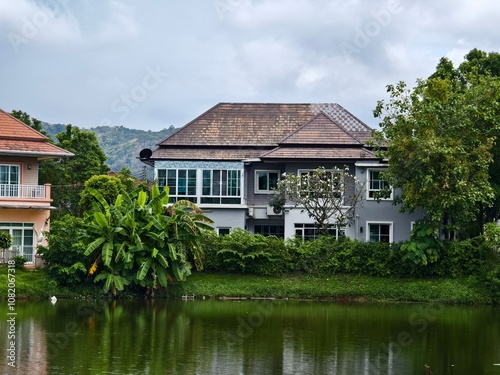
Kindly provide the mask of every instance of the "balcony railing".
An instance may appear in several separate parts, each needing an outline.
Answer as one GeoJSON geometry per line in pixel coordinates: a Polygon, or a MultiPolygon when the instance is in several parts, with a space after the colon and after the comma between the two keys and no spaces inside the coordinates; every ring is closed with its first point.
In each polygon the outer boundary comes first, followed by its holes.
{"type": "Polygon", "coordinates": [[[24,185],[4,184],[0,184],[0,198],[9,198],[32,199],[46,199],[46,189],[47,185],[24,185]]]}

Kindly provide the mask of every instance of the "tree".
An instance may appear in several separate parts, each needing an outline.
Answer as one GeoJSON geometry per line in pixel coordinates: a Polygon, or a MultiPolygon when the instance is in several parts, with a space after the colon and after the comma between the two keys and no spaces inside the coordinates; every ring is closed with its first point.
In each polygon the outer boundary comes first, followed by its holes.
{"type": "Polygon", "coordinates": [[[361,204],[361,198],[365,188],[349,171],[348,167],[341,169],[336,167],[327,170],[322,166],[310,172],[298,175],[290,174],[284,174],[276,187],[274,198],[270,201],[270,205],[281,211],[287,201],[291,201],[297,206],[303,208],[316,223],[322,235],[328,235],[330,222],[333,217],[338,228],[348,225],[354,215],[355,208],[361,204]]]}
{"type": "Polygon", "coordinates": [[[100,147],[94,132],[83,130],[68,124],[65,131],[55,136],[58,140],[57,146],[73,153],[74,157],[56,160],[47,160],[42,162],[40,168],[40,183],[51,183],[53,186],[53,193],[54,205],[61,210],[55,217],[60,217],[67,213],[78,216],[82,216],[82,211],[79,205],[80,197],[85,182],[92,176],[106,174],[109,172],[109,167],[105,164],[106,156],[100,147]]]}
{"type": "Polygon", "coordinates": [[[202,266],[200,241],[204,231],[214,229],[209,225],[213,222],[206,217],[196,205],[189,201],[178,201],[170,206],[168,202],[169,196],[167,187],[161,194],[157,185],[153,185],[150,195],[146,192],[139,189],[129,194],[125,192],[118,195],[114,204],[109,204],[98,191],[88,187],[89,192],[96,198],[93,211],[86,214],[85,221],[85,235],[83,240],[86,245],[85,255],[94,257],[94,261],[89,270],[89,275],[96,275],[94,281],[104,281],[104,292],[111,291],[115,296],[118,291],[124,290],[127,285],[133,284],[146,288],[153,298],[157,288],[166,287],[170,279],[184,280],[191,272],[191,260],[199,270],[202,266]]]}
{"type": "Polygon", "coordinates": [[[481,206],[491,206],[494,196],[489,177],[489,168],[493,160],[492,148],[495,140],[494,136],[500,127],[500,82],[498,78],[485,75],[475,76],[467,75],[467,85],[460,84],[458,77],[433,77],[426,80],[419,80],[416,87],[409,90],[404,82],[386,87],[390,97],[389,102],[379,101],[373,115],[381,120],[378,138],[387,148],[380,155],[389,158],[389,167],[385,176],[393,187],[401,188],[401,193],[396,201],[402,203],[402,209],[412,211],[421,207],[426,211],[433,226],[437,229],[443,222],[448,230],[462,229],[476,218],[481,206]]]}
{"type": "Polygon", "coordinates": [[[21,121],[35,130],[47,136],[46,132],[42,129],[41,121],[37,119],[32,117],[27,113],[23,111],[19,110],[12,110],[11,115],[21,121]]]}

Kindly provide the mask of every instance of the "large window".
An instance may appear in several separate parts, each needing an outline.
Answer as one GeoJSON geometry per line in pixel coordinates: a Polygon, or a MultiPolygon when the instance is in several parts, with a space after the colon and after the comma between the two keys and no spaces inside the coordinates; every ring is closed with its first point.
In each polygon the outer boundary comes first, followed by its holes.
{"type": "MultiPolygon", "coordinates": [[[[295,223],[295,234],[296,238],[299,238],[303,240],[313,240],[318,238],[320,234],[320,231],[316,224],[304,223],[306,224],[299,224],[295,223]]],[[[341,226],[340,229],[337,225],[331,224],[329,226],[329,235],[333,236],[338,239],[345,236],[345,226],[341,226]]]]}
{"type": "Polygon", "coordinates": [[[0,223],[0,229],[9,233],[12,237],[12,246],[9,250],[13,250],[16,256],[21,256],[25,258],[30,263],[34,261],[34,229],[33,231],[34,223],[0,223]]]}
{"type": "Polygon", "coordinates": [[[201,199],[200,203],[205,204],[241,204],[241,172],[238,170],[202,170],[202,186],[201,199]]]}
{"type": "Polygon", "coordinates": [[[280,174],[280,171],[275,171],[257,170],[255,173],[255,193],[259,193],[268,194],[272,192],[277,186],[280,174]]]}
{"type": "Polygon", "coordinates": [[[388,243],[392,242],[393,238],[393,232],[392,223],[386,222],[374,222],[370,223],[367,223],[368,229],[367,236],[368,236],[367,240],[371,242],[384,242],[388,243]]]}
{"type": "Polygon", "coordinates": [[[180,200],[188,200],[198,204],[241,204],[242,198],[242,174],[241,170],[235,169],[221,169],[168,168],[164,169],[158,169],[157,173],[158,185],[160,188],[168,186],[170,195],[170,202],[174,202],[180,200]]]}
{"type": "Polygon", "coordinates": [[[272,235],[280,238],[284,238],[284,225],[254,225],[254,233],[256,234],[260,234],[264,236],[270,236],[272,235]]]}
{"type": "Polygon", "coordinates": [[[383,190],[388,189],[389,186],[388,183],[382,176],[383,171],[379,170],[369,169],[368,172],[368,186],[367,191],[368,199],[375,199],[379,198],[384,199],[392,199],[392,189],[390,192],[390,196],[386,197],[376,196],[383,190]]]}
{"type": "Polygon", "coordinates": [[[5,197],[16,197],[19,195],[20,173],[20,169],[19,165],[0,165],[0,196],[5,197]]]}
{"type": "Polygon", "coordinates": [[[160,169],[158,172],[158,183],[159,187],[169,186],[170,202],[174,202],[178,200],[188,200],[196,202],[196,176],[197,172],[196,169],[160,169]]]}

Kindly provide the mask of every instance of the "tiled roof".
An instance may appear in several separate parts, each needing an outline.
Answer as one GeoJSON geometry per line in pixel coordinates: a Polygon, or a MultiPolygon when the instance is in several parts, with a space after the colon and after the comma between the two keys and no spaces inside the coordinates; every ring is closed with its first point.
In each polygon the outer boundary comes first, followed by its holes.
{"type": "Polygon", "coordinates": [[[311,104],[234,103],[219,103],[181,128],[158,144],[158,149],[153,151],[152,160],[240,160],[259,157],[274,158],[320,158],[359,158],[374,157],[372,153],[363,146],[371,135],[371,129],[341,106],[335,103],[311,104]],[[310,145],[321,147],[315,151],[310,145]],[[299,154],[292,155],[291,150],[296,150],[299,154]],[[310,153],[318,151],[315,157],[310,153]],[[279,145],[280,149],[274,149],[279,145]]]}
{"type": "Polygon", "coordinates": [[[44,158],[72,156],[73,154],[54,145],[49,143],[49,139],[45,136],[12,116],[6,112],[0,109],[0,154],[5,154],[28,155],[44,158]]]}
{"type": "Polygon", "coordinates": [[[266,149],[260,148],[248,148],[240,147],[242,148],[201,147],[196,148],[161,148],[154,151],[151,159],[156,160],[232,160],[236,161],[248,159],[257,158],[270,150],[270,148],[266,149]]]}
{"type": "Polygon", "coordinates": [[[338,148],[328,147],[278,147],[273,150],[260,156],[262,160],[279,159],[334,159],[338,160],[353,159],[379,159],[371,152],[363,148],[343,147],[338,148]]]}

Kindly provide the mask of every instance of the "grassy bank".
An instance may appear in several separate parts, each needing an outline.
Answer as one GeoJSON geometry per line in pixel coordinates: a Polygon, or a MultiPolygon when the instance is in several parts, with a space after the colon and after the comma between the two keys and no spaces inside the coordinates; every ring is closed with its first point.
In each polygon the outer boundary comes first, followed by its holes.
{"type": "Polygon", "coordinates": [[[407,279],[385,278],[351,275],[337,275],[333,277],[321,278],[299,275],[276,276],[270,277],[247,275],[238,275],[211,273],[202,272],[193,274],[186,282],[170,284],[168,295],[173,298],[179,298],[184,295],[193,295],[198,298],[205,296],[210,298],[227,297],[264,297],[324,300],[341,300],[421,302],[435,302],[469,304],[488,304],[493,303],[491,299],[474,279],[407,279]]]}
{"type": "MultiPolygon", "coordinates": [[[[75,289],[72,290],[58,286],[56,281],[52,280],[44,270],[37,269],[33,270],[21,269],[16,269],[14,274],[15,278],[15,289],[16,299],[45,299],[55,295],[59,298],[76,298],[96,294],[97,290],[94,286],[75,289]]],[[[7,267],[3,266],[0,269],[0,299],[6,299],[8,294],[8,286],[7,267]]]]}
{"type": "MultiPolygon", "coordinates": [[[[244,297],[242,298],[260,297],[323,300],[338,300],[412,302],[435,302],[469,304],[489,304],[493,302],[478,282],[473,278],[461,279],[408,279],[386,278],[351,275],[336,275],[332,277],[314,277],[302,275],[270,276],[258,276],[242,274],[228,274],[201,272],[195,272],[187,281],[171,283],[164,297],[179,299],[185,294],[197,298],[244,297]]],[[[42,270],[16,270],[16,298],[43,299],[55,294],[60,299],[99,295],[98,290],[93,286],[76,289],[61,288],[42,270]]],[[[7,267],[0,267],[0,298],[5,299],[8,294],[7,267]]]]}

